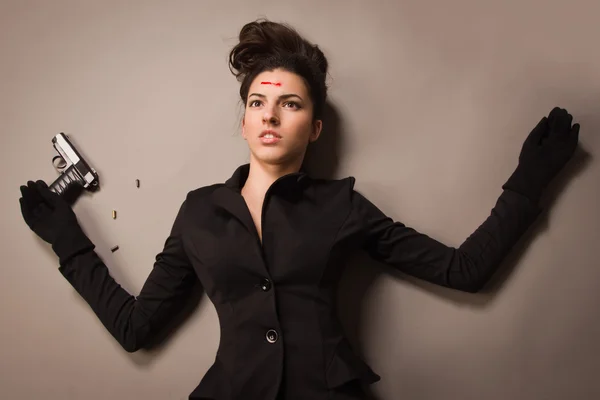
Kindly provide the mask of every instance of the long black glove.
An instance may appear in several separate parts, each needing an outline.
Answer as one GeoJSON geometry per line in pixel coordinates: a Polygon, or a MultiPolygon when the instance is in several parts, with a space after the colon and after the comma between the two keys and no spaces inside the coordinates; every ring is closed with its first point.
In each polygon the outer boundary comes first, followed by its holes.
{"type": "Polygon", "coordinates": [[[54,251],[59,257],[61,265],[78,253],[94,249],[94,245],[83,232],[70,205],[59,195],[51,191],[45,182],[39,181],[28,181],[26,185],[20,186],[22,196],[19,200],[23,217],[29,228],[45,241],[51,244],[54,251]]]}
{"type": "Polygon", "coordinates": [[[533,202],[537,204],[543,192],[551,181],[571,158],[577,146],[580,126],[578,123],[571,126],[573,118],[565,109],[555,107],[547,117],[542,118],[526,139],[520,153],[518,166],[502,188],[512,190],[526,196],[533,202]]]}

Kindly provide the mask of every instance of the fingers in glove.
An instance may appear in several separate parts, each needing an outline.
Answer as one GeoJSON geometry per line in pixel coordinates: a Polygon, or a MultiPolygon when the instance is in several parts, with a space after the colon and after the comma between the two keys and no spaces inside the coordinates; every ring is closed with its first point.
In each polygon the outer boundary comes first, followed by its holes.
{"type": "Polygon", "coordinates": [[[31,198],[30,189],[25,185],[21,185],[20,188],[21,195],[21,199],[19,200],[23,200],[23,204],[26,205],[30,199],[31,198]]]}
{"type": "Polygon", "coordinates": [[[33,206],[37,204],[41,203],[44,201],[38,190],[37,185],[35,182],[31,180],[27,182],[27,186],[29,193],[29,199],[28,203],[33,206]]]}
{"type": "Polygon", "coordinates": [[[566,145],[570,150],[571,155],[575,150],[578,144],[579,136],[580,124],[576,123],[577,124],[574,124],[570,131],[565,140],[566,141],[566,145]]]}
{"type": "Polygon", "coordinates": [[[529,134],[525,141],[524,146],[528,148],[536,146],[540,143],[543,137],[546,133],[548,129],[547,122],[547,118],[543,117],[529,134]]]}
{"type": "Polygon", "coordinates": [[[567,115],[567,110],[559,107],[554,107],[551,111],[548,116],[548,118],[551,123],[555,121],[556,119],[560,119],[567,115]]]}
{"type": "Polygon", "coordinates": [[[33,193],[32,189],[25,185],[20,186],[21,197],[19,199],[21,210],[23,217],[28,223],[31,219],[33,210],[36,206],[35,199],[35,193],[33,193]]]}
{"type": "MultiPolygon", "coordinates": [[[[26,222],[29,223],[31,219],[31,211],[27,204],[25,196],[18,199],[20,200],[19,201],[22,214],[23,217],[26,222]]],[[[21,186],[22,189],[25,186],[21,186]]]]}
{"type": "Polygon", "coordinates": [[[32,212],[32,216],[36,218],[41,218],[47,215],[51,212],[56,208],[56,200],[51,196],[52,192],[40,185],[41,180],[35,182],[29,181],[28,186],[32,191],[34,201],[32,204],[33,207],[32,212]],[[49,196],[48,191],[50,194],[49,196]]]}
{"type": "Polygon", "coordinates": [[[19,200],[23,217],[29,225],[33,225],[38,220],[49,213],[51,210],[47,203],[43,199],[39,192],[38,192],[36,183],[31,180],[27,182],[27,186],[23,185],[20,188],[22,196],[19,200]]]}
{"type": "Polygon", "coordinates": [[[563,140],[567,138],[571,130],[571,126],[573,118],[571,114],[568,113],[566,109],[555,107],[551,112],[548,118],[549,120],[549,136],[553,139],[563,140]]]}
{"type": "Polygon", "coordinates": [[[51,207],[55,208],[59,205],[62,205],[63,199],[56,193],[50,190],[45,182],[39,179],[36,183],[38,192],[45,202],[48,203],[51,207]]]}
{"type": "Polygon", "coordinates": [[[559,137],[559,142],[564,145],[564,143],[571,143],[576,144],[578,140],[580,125],[581,124],[577,123],[570,127],[565,134],[559,137]]]}
{"type": "Polygon", "coordinates": [[[577,124],[574,124],[571,130],[570,135],[572,136],[573,140],[577,142],[579,137],[580,124],[579,123],[575,123],[577,124]]]}
{"type": "Polygon", "coordinates": [[[22,206],[26,208],[30,214],[39,204],[43,203],[43,199],[36,189],[34,181],[28,181],[26,186],[23,185],[20,187],[23,201],[22,202],[22,206]]]}

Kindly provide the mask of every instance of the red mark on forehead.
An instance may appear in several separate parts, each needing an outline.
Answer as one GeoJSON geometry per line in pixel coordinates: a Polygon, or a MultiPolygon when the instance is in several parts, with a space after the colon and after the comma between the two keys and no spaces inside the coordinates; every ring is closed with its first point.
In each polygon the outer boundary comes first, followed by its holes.
{"type": "Polygon", "coordinates": [[[271,84],[277,86],[281,86],[281,83],[279,82],[261,82],[261,84],[271,84]]]}

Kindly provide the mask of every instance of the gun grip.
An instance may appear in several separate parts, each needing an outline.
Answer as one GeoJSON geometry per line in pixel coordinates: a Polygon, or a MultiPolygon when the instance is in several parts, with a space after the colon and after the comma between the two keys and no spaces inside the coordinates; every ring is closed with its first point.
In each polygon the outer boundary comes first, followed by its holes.
{"type": "Polygon", "coordinates": [[[49,187],[50,190],[62,196],[70,188],[76,185],[83,187],[84,181],[77,171],[74,165],[70,165],[49,187]]]}

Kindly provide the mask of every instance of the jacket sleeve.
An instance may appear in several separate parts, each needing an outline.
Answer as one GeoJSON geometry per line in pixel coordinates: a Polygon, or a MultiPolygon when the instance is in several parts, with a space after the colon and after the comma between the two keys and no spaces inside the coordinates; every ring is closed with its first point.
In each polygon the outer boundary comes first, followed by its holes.
{"type": "Polygon", "coordinates": [[[395,222],[357,191],[353,190],[352,195],[353,214],[361,228],[363,247],[370,256],[403,272],[427,281],[443,286],[471,293],[478,292],[493,274],[512,247],[543,210],[531,202],[528,198],[510,190],[503,190],[489,216],[457,249],[444,244],[399,222],[395,222]]]}
{"type": "Polygon", "coordinates": [[[182,225],[184,218],[186,203],[184,200],[163,249],[156,257],[154,265],[137,298],[127,292],[111,277],[106,266],[96,253],[93,245],[87,247],[85,251],[74,252],[73,256],[65,260],[61,259],[59,270],[63,275],[90,306],[103,324],[126,351],[133,352],[143,347],[156,331],[168,321],[173,314],[186,300],[197,278],[182,245],[182,225]]]}

